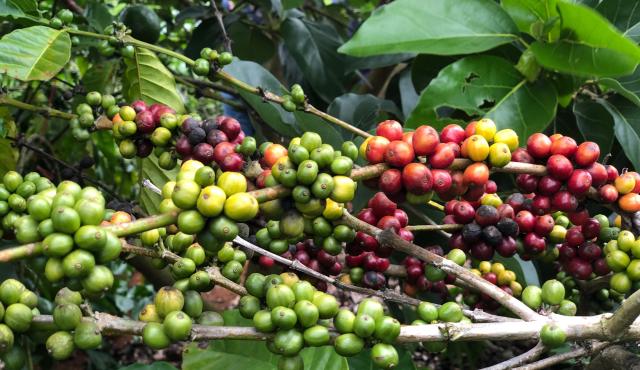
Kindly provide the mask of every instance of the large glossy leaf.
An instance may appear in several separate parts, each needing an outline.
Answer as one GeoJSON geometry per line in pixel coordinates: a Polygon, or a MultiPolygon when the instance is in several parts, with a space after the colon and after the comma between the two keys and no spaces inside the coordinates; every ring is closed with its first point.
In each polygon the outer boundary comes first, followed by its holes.
{"type": "Polygon", "coordinates": [[[37,20],[38,16],[37,2],[34,0],[7,0],[0,2],[0,18],[6,17],[10,17],[16,19],[25,18],[33,21],[37,20]]]}
{"type": "Polygon", "coordinates": [[[517,85],[490,110],[485,116],[492,119],[496,122],[498,129],[510,128],[516,131],[522,137],[527,137],[536,132],[539,132],[544,130],[556,114],[556,107],[558,102],[557,93],[553,85],[547,80],[541,79],[533,83],[521,82],[517,85]]]}
{"type": "Polygon", "coordinates": [[[502,0],[501,2],[502,6],[515,22],[519,30],[530,34],[534,34],[538,33],[532,28],[533,24],[539,27],[549,20],[551,18],[557,15],[556,4],[556,0],[502,0]]]}
{"type": "MultiPolygon", "coordinates": [[[[294,114],[286,111],[279,105],[264,101],[261,97],[251,93],[240,91],[238,92],[242,97],[259,115],[270,127],[282,136],[289,137],[297,135],[300,131],[296,125],[294,114]]],[[[285,90],[278,80],[267,70],[257,63],[246,61],[234,60],[234,62],[224,68],[224,71],[236,78],[251,85],[259,87],[277,94],[282,94],[285,90]]]]}
{"type": "Polygon", "coordinates": [[[614,124],[614,133],[624,152],[633,165],[635,169],[640,169],[640,142],[640,108],[628,100],[621,97],[614,97],[608,100],[598,99],[598,102],[603,105],[613,118],[614,124]]]}
{"type": "Polygon", "coordinates": [[[531,48],[540,64],[547,68],[578,75],[613,76],[618,76],[632,73],[640,61],[640,48],[632,41],[624,36],[605,18],[592,9],[583,5],[564,2],[559,2],[557,6],[562,20],[562,27],[565,33],[570,33],[571,38],[552,43],[537,41],[532,44],[531,48]]]}
{"type": "Polygon", "coordinates": [[[15,123],[11,118],[8,111],[3,108],[0,113],[0,158],[3,158],[0,162],[0,176],[2,176],[8,171],[15,170],[17,162],[19,156],[19,152],[16,147],[11,146],[13,142],[5,138],[6,136],[15,137],[17,130],[15,123]]]}
{"type": "Polygon", "coordinates": [[[392,101],[381,99],[369,94],[363,95],[352,93],[348,93],[336,98],[330,105],[326,111],[331,115],[337,117],[365,131],[371,130],[385,115],[385,113],[391,113],[396,116],[401,116],[401,112],[392,101]]]}
{"type": "Polygon", "coordinates": [[[412,77],[412,72],[409,70],[405,70],[400,76],[398,80],[398,88],[400,92],[401,105],[402,111],[404,116],[408,116],[413,109],[417,103],[419,96],[413,84],[412,77]]]}
{"type": "Polygon", "coordinates": [[[601,0],[594,8],[615,25],[626,36],[632,39],[637,43],[640,42],[640,6],[637,1],[619,0],[601,0]]]}
{"type": "Polygon", "coordinates": [[[106,60],[91,66],[85,73],[82,80],[82,84],[87,91],[99,91],[103,93],[113,93],[115,85],[113,82],[117,75],[121,63],[117,60],[106,60]]]}
{"type": "MultiPolygon", "coordinates": [[[[215,370],[219,369],[232,370],[276,370],[279,356],[268,351],[264,341],[230,340],[219,340],[211,342],[207,349],[200,349],[194,345],[188,347],[183,356],[183,370],[215,370]]],[[[304,361],[306,370],[314,370],[318,369],[329,370],[349,370],[346,359],[336,354],[335,350],[330,346],[323,347],[308,347],[301,351],[301,355],[304,361]]],[[[252,322],[241,318],[236,310],[223,312],[225,324],[230,325],[249,326],[252,322]]]]}
{"type": "Polygon", "coordinates": [[[499,45],[512,42],[516,37],[518,31],[516,26],[509,16],[498,4],[491,0],[398,0],[377,9],[361,26],[352,39],[340,48],[341,52],[356,56],[364,56],[408,52],[445,55],[468,54],[489,50],[499,45]]]}
{"type": "Polygon", "coordinates": [[[631,101],[640,107],[640,68],[637,68],[633,74],[615,79],[611,78],[604,78],[597,80],[601,85],[609,88],[615,91],[631,101]]]}
{"type": "Polygon", "coordinates": [[[126,67],[123,84],[123,92],[128,101],[141,99],[148,103],[159,103],[167,105],[180,113],[184,111],[184,107],[182,99],[180,95],[177,91],[173,74],[166,68],[158,58],[155,53],[147,49],[136,47],[134,59],[125,59],[126,67]]]}
{"type": "Polygon", "coordinates": [[[0,41],[0,73],[5,73],[14,78],[25,81],[34,80],[46,81],[55,76],[69,60],[71,45],[69,34],[61,30],[57,30],[43,26],[33,26],[33,27],[18,29],[4,36],[0,41]]]}
{"type": "MultiPolygon", "coordinates": [[[[141,160],[141,170],[140,182],[147,180],[151,181],[155,186],[161,189],[165,183],[176,177],[180,167],[176,167],[172,170],[164,170],[159,167],[156,157],[153,155],[141,160]]],[[[158,214],[158,206],[162,198],[160,195],[143,186],[141,182],[140,200],[139,201],[143,209],[149,214],[158,214]]]]}
{"type": "MultiPolygon", "coordinates": [[[[208,47],[215,49],[222,43],[222,33],[218,22],[215,17],[211,17],[202,21],[194,30],[185,50],[185,55],[194,59],[199,57],[201,49],[208,47]]],[[[223,22],[226,28],[238,20],[240,15],[236,12],[224,17],[223,22]]]]}
{"type": "Polygon", "coordinates": [[[337,52],[337,48],[342,44],[342,40],[332,26],[294,17],[288,17],[281,26],[283,40],[289,52],[298,65],[304,76],[318,95],[327,102],[344,92],[343,81],[347,58],[337,52]]]}
{"type": "Polygon", "coordinates": [[[114,19],[113,15],[110,12],[108,7],[104,4],[96,1],[91,1],[87,6],[85,10],[85,17],[92,28],[101,34],[107,26],[111,25],[114,19]]]}
{"type": "Polygon", "coordinates": [[[233,51],[234,55],[243,60],[250,60],[259,63],[263,63],[270,59],[275,54],[275,47],[272,40],[265,35],[261,29],[238,22],[229,25],[228,32],[229,36],[233,42],[233,51]]]}
{"type": "Polygon", "coordinates": [[[444,127],[445,123],[434,122],[440,118],[437,113],[437,109],[441,107],[449,107],[461,110],[470,115],[480,115],[484,113],[512,90],[523,78],[510,62],[498,57],[485,55],[467,57],[459,60],[443,68],[438,75],[422,92],[416,106],[406,121],[406,127],[414,128],[422,124],[428,123],[438,128],[444,127]]]}
{"type": "Polygon", "coordinates": [[[603,105],[591,100],[583,99],[575,99],[573,106],[573,110],[578,128],[584,140],[593,141],[599,145],[601,150],[601,157],[611,152],[611,148],[613,143],[614,133],[614,122],[612,116],[603,105]]]}

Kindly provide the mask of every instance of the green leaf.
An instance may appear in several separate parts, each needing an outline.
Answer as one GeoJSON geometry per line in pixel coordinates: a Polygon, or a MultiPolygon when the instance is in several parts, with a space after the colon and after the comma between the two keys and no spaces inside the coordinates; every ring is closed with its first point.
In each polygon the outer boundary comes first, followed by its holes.
{"type": "MultiPolygon", "coordinates": [[[[301,133],[296,124],[295,118],[293,114],[284,110],[280,105],[264,101],[261,97],[251,93],[240,90],[239,93],[242,97],[258,114],[269,126],[279,134],[286,137],[291,137],[301,133]]],[[[235,60],[223,70],[234,77],[248,84],[259,87],[277,94],[281,94],[287,90],[280,83],[270,72],[260,65],[256,63],[247,61],[235,60]]]]}
{"type": "Polygon", "coordinates": [[[635,72],[631,75],[617,78],[616,79],[610,78],[603,78],[598,80],[599,84],[615,91],[640,107],[640,68],[637,68],[635,72]]]}
{"type": "Polygon", "coordinates": [[[7,136],[15,137],[17,130],[14,120],[6,119],[0,116],[0,127],[1,131],[0,140],[0,158],[3,158],[0,162],[0,176],[3,176],[6,172],[17,169],[16,168],[17,161],[19,156],[19,152],[16,148],[12,146],[12,141],[4,138],[7,136]]]}
{"type": "Polygon", "coordinates": [[[130,59],[125,59],[126,69],[124,74],[123,91],[125,98],[129,101],[140,99],[148,103],[159,103],[167,105],[181,114],[184,110],[183,100],[177,91],[173,74],[163,65],[154,52],[144,48],[136,47],[134,58],[130,59]]]}
{"type": "Polygon", "coordinates": [[[85,17],[90,26],[95,30],[101,34],[107,26],[111,25],[114,19],[113,15],[110,12],[108,7],[104,4],[96,1],[91,1],[87,6],[85,10],[85,17]]]}
{"type": "Polygon", "coordinates": [[[139,363],[119,368],[119,370],[177,370],[177,368],[167,362],[163,361],[158,361],[150,364],[145,364],[139,363]]]}
{"type": "Polygon", "coordinates": [[[575,116],[577,126],[585,141],[595,141],[600,147],[602,157],[611,151],[614,135],[614,122],[611,115],[602,104],[585,99],[575,99],[573,106],[573,112],[575,116]]]}
{"type": "Polygon", "coordinates": [[[271,40],[258,28],[249,26],[243,23],[235,22],[230,25],[228,29],[229,36],[233,42],[233,52],[236,57],[243,60],[250,60],[259,63],[263,63],[269,60],[275,54],[275,46],[271,40]]]}
{"type": "Polygon", "coordinates": [[[491,49],[499,45],[513,42],[517,37],[518,29],[507,13],[498,4],[490,0],[396,0],[377,9],[361,26],[352,39],[342,46],[338,51],[355,56],[366,56],[407,52],[445,55],[466,54],[475,53],[491,49]]]}
{"type": "Polygon", "coordinates": [[[397,116],[403,115],[392,101],[381,99],[369,94],[363,95],[352,93],[348,93],[334,99],[327,109],[327,113],[365,131],[371,130],[376,124],[382,120],[385,112],[391,113],[397,116]]]}
{"type": "Polygon", "coordinates": [[[615,76],[624,75],[632,73],[640,61],[640,48],[630,40],[626,38],[610,23],[593,9],[582,5],[563,2],[559,2],[558,8],[562,21],[563,33],[570,33],[572,39],[563,39],[554,43],[535,42],[531,45],[531,49],[541,65],[547,68],[576,75],[615,76]]]}
{"type": "Polygon", "coordinates": [[[110,60],[105,60],[91,66],[85,73],[82,79],[82,86],[88,91],[98,91],[102,93],[113,93],[115,85],[114,80],[117,75],[120,66],[120,62],[114,58],[110,60]]]}
{"type": "MultiPolygon", "coordinates": [[[[156,156],[154,155],[141,159],[141,175],[140,180],[141,182],[147,179],[161,190],[165,183],[176,177],[179,171],[179,167],[177,166],[171,170],[165,170],[159,167],[156,156]]],[[[149,214],[158,214],[158,206],[162,199],[160,195],[141,185],[140,197],[139,201],[143,209],[149,214]]]]}
{"type": "Polygon", "coordinates": [[[6,0],[1,2],[0,3],[0,18],[6,17],[10,17],[16,19],[25,18],[33,21],[37,21],[39,17],[37,6],[37,2],[34,0],[6,0]]]}
{"type": "Polygon", "coordinates": [[[596,100],[606,108],[613,118],[614,124],[614,133],[624,152],[633,165],[635,169],[640,169],[640,142],[640,108],[628,100],[621,97],[614,97],[608,100],[600,99],[596,100]]]}
{"type": "Polygon", "coordinates": [[[556,0],[502,0],[501,4],[504,9],[511,17],[520,31],[531,34],[536,34],[536,33],[532,26],[537,24],[540,25],[546,23],[549,19],[558,15],[555,5],[556,5],[556,0]]]}
{"type": "Polygon", "coordinates": [[[5,73],[14,78],[25,81],[35,80],[46,81],[55,76],[70,59],[71,42],[68,33],[43,26],[33,26],[33,27],[18,29],[4,36],[0,41],[0,73],[5,73]]]}
{"type": "Polygon", "coordinates": [[[302,72],[305,78],[320,97],[326,101],[330,101],[336,96],[342,94],[345,90],[343,86],[343,79],[347,65],[347,58],[336,51],[338,47],[342,44],[342,40],[334,28],[330,25],[313,22],[301,18],[289,17],[281,25],[283,41],[289,52],[302,72]]]}
{"type": "Polygon", "coordinates": [[[483,55],[463,58],[443,68],[438,75],[422,92],[416,106],[406,121],[405,126],[411,128],[427,123],[439,129],[445,126],[446,122],[435,122],[440,118],[436,110],[441,107],[449,107],[462,110],[469,115],[482,115],[489,109],[491,105],[496,103],[510,92],[523,78],[508,60],[493,56],[483,55]]]}
{"type": "Polygon", "coordinates": [[[619,30],[623,31],[623,35],[632,39],[637,43],[640,42],[640,12],[637,2],[625,0],[602,0],[594,8],[615,25],[619,30]]]}
{"type": "Polygon", "coordinates": [[[549,81],[541,79],[533,83],[527,83],[523,81],[517,85],[488,112],[485,116],[494,120],[498,129],[510,128],[514,130],[522,137],[527,137],[533,134],[544,130],[556,114],[556,107],[558,102],[557,93],[553,85],[549,81]]]}

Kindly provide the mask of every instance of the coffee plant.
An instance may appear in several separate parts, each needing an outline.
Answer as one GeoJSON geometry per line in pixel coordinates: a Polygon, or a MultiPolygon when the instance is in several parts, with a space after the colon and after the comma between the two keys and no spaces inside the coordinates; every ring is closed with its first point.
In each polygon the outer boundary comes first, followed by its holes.
{"type": "Polygon", "coordinates": [[[4,369],[63,367],[99,369],[352,369],[545,368],[554,366],[596,369],[636,367],[640,325],[640,185],[640,71],[640,14],[637,1],[621,0],[340,0],[172,1],[8,0],[0,2],[0,361],[4,369]]]}

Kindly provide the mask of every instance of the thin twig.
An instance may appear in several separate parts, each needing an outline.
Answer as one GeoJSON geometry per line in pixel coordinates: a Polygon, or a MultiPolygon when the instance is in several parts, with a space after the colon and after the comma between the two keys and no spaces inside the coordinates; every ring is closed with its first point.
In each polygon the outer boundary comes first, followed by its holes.
{"type": "Polygon", "coordinates": [[[613,343],[608,342],[596,342],[588,346],[582,346],[571,351],[551,356],[524,366],[514,368],[514,370],[537,370],[547,368],[551,366],[559,364],[569,360],[590,355],[600,351],[613,343]]]}
{"type": "Polygon", "coordinates": [[[535,346],[528,351],[522,354],[505,361],[492,366],[481,369],[482,370],[503,370],[510,369],[517,366],[528,363],[537,359],[544,353],[548,350],[540,341],[535,346]]]}
{"type": "Polygon", "coordinates": [[[216,0],[210,0],[210,3],[219,26],[223,37],[223,43],[226,51],[232,53],[231,40],[229,37],[225,27],[222,14],[219,10],[215,1],[216,0]]]}

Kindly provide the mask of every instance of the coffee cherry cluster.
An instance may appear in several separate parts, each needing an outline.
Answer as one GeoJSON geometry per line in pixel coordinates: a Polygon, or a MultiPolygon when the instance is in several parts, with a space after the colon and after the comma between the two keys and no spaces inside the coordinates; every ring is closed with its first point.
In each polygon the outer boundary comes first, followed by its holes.
{"type": "MultiPolygon", "coordinates": [[[[412,325],[423,325],[441,323],[451,323],[462,322],[469,323],[472,321],[464,315],[461,306],[455,302],[447,302],[438,307],[429,302],[421,302],[416,309],[417,319],[412,322],[412,325]]],[[[431,341],[429,342],[423,342],[422,345],[428,352],[433,353],[443,352],[447,347],[447,341],[431,341]]]]}
{"type": "MultiPolygon", "coordinates": [[[[406,270],[406,278],[403,283],[403,292],[408,295],[414,297],[420,292],[430,292],[439,295],[444,301],[449,295],[447,283],[453,282],[448,274],[443,280],[432,281],[428,280],[426,274],[427,264],[423,261],[411,256],[408,256],[403,259],[402,265],[404,265],[406,270]]],[[[441,256],[445,255],[441,246],[436,245],[431,246],[426,246],[425,249],[432,253],[441,256]]]]}
{"type": "Polygon", "coordinates": [[[518,137],[512,129],[501,130],[497,132],[495,123],[489,119],[482,119],[471,123],[464,129],[458,125],[453,124],[446,126],[439,134],[432,126],[422,125],[414,131],[404,132],[399,122],[391,120],[381,122],[377,127],[376,136],[366,139],[360,148],[361,154],[370,163],[386,163],[393,167],[382,174],[378,181],[378,188],[392,197],[406,197],[409,202],[416,203],[428,201],[435,191],[441,199],[448,200],[472,190],[473,194],[479,194],[473,201],[479,198],[489,179],[489,167],[482,161],[486,161],[493,167],[504,167],[511,159],[511,152],[518,147],[518,137]],[[468,158],[475,162],[467,167],[464,172],[448,170],[456,158],[468,158]],[[418,159],[426,157],[426,164],[418,159]]]}
{"type": "Polygon", "coordinates": [[[41,176],[35,172],[28,173],[25,177],[14,171],[9,171],[4,175],[0,184],[0,238],[9,239],[16,238],[19,243],[28,243],[37,240],[38,235],[28,228],[22,228],[18,234],[16,231],[16,223],[23,215],[28,214],[28,204],[27,199],[36,194],[55,187],[47,178],[41,176]]]}
{"type": "Polygon", "coordinates": [[[475,258],[481,260],[488,260],[492,258],[495,252],[504,257],[511,257],[517,252],[516,240],[520,232],[519,224],[514,219],[514,212],[511,206],[507,204],[500,204],[498,208],[488,204],[481,204],[476,208],[469,202],[452,200],[446,203],[445,210],[446,215],[445,223],[456,223],[464,225],[461,231],[453,233],[449,241],[450,247],[468,252],[475,258]]]}
{"type": "MultiPolygon", "coordinates": [[[[15,362],[24,364],[24,357],[18,356],[23,352],[18,348],[19,339],[15,336],[25,333],[29,330],[34,315],[38,315],[39,311],[36,307],[38,300],[38,296],[33,292],[27,289],[22,283],[17,280],[11,278],[3,281],[0,285],[0,351],[2,360],[8,359],[11,363],[15,362]],[[16,347],[16,351],[12,350],[16,347]]],[[[21,368],[17,366],[13,368],[21,368]]]]}
{"type": "MultiPolygon", "coordinates": [[[[352,242],[348,243],[345,249],[346,255],[346,263],[350,270],[350,277],[352,282],[374,289],[379,289],[386,285],[386,278],[384,274],[390,264],[389,258],[393,251],[391,247],[381,246],[373,236],[359,231],[352,242]]],[[[378,192],[368,201],[368,207],[361,210],[357,216],[360,220],[384,230],[390,229],[406,241],[413,241],[413,233],[403,228],[408,225],[408,215],[402,210],[398,208],[396,203],[391,200],[382,192],[378,192]]]]}
{"type": "Polygon", "coordinates": [[[222,316],[214,312],[203,311],[204,303],[199,293],[193,290],[182,291],[173,287],[163,287],[156,293],[153,304],[147,304],[139,314],[139,320],[146,322],[142,334],[143,342],[151,348],[156,349],[162,349],[168,347],[171,343],[188,339],[195,319],[200,325],[220,326],[225,325],[222,316]]]}
{"type": "Polygon", "coordinates": [[[102,344],[102,336],[100,330],[95,322],[90,320],[83,320],[83,314],[80,306],[84,299],[80,293],[65,287],[58,291],[55,297],[55,307],[52,314],[54,323],[58,331],[50,335],[46,341],[46,347],[50,355],[57,360],[69,359],[75,348],[85,350],[96,349],[102,344]]]}
{"type": "Polygon", "coordinates": [[[632,232],[624,230],[619,232],[617,238],[608,241],[603,249],[607,266],[614,272],[610,280],[610,285],[611,289],[620,294],[627,294],[637,290],[640,286],[640,247],[640,238],[636,239],[632,232]]]}
{"type": "Polygon", "coordinates": [[[180,128],[181,134],[177,139],[175,146],[175,151],[183,161],[190,159],[194,159],[208,165],[214,163],[224,171],[241,171],[245,164],[243,155],[250,156],[256,151],[256,143],[254,138],[245,136],[238,121],[231,117],[219,116],[214,119],[209,119],[202,121],[192,117],[185,118],[182,122],[180,128]]]}
{"type": "Polygon", "coordinates": [[[83,289],[88,296],[98,296],[110,289],[114,279],[110,269],[97,263],[104,264],[120,256],[121,244],[117,236],[100,226],[109,214],[105,208],[105,200],[101,192],[91,186],[83,188],[73,181],[63,181],[56,188],[47,180],[34,173],[29,174],[24,178],[16,172],[10,170],[3,178],[3,186],[0,190],[0,196],[4,197],[9,194],[5,201],[0,201],[0,205],[5,204],[14,210],[5,214],[2,223],[7,236],[15,235],[16,240],[22,244],[41,242],[43,254],[48,257],[43,275],[51,282],[58,282],[67,277],[68,283],[83,289]],[[22,215],[15,212],[17,209],[22,215]]]}
{"type": "MultiPolygon", "coordinates": [[[[515,297],[520,297],[523,290],[522,285],[517,281],[515,272],[507,269],[502,263],[489,261],[485,260],[480,262],[476,268],[471,269],[472,272],[500,288],[507,293],[515,297]]],[[[500,307],[499,303],[484,295],[469,291],[463,293],[465,303],[475,309],[480,309],[491,312],[496,312],[500,307]]]]}
{"type": "Polygon", "coordinates": [[[521,174],[516,177],[516,183],[524,193],[535,193],[532,207],[535,214],[539,215],[559,211],[570,213],[579,212],[579,201],[584,198],[591,187],[599,188],[609,182],[609,175],[606,167],[596,162],[600,154],[599,146],[592,142],[584,142],[579,145],[571,137],[555,134],[549,137],[541,133],[535,133],[528,138],[526,148],[519,148],[513,157],[514,162],[537,163],[546,165],[547,175],[541,177],[529,174],[521,174]]]}
{"type": "Polygon", "coordinates": [[[279,144],[267,143],[261,145],[260,151],[263,156],[260,161],[264,169],[256,181],[258,187],[269,187],[279,184],[292,189],[292,198],[296,207],[301,213],[309,215],[318,215],[322,213],[321,201],[329,199],[337,203],[347,203],[355,197],[356,184],[349,176],[357,156],[357,150],[353,142],[344,142],[341,151],[335,151],[331,145],[322,143],[322,139],[319,134],[312,132],[307,132],[300,137],[293,138],[290,143],[288,149],[279,144]]]}
{"type": "MultiPolygon", "coordinates": [[[[308,239],[303,242],[296,243],[295,247],[295,251],[292,257],[304,265],[314,270],[322,273],[326,275],[336,276],[342,273],[343,265],[336,256],[329,253],[324,249],[324,242],[322,247],[318,247],[315,243],[313,239],[308,239]]],[[[355,236],[355,232],[344,225],[339,225],[334,228],[332,237],[340,243],[351,241],[355,236]],[[346,233],[349,238],[344,238],[342,233],[346,233]]],[[[327,284],[320,284],[320,281],[313,284],[321,290],[325,290],[327,284]]]]}
{"type": "Polygon", "coordinates": [[[587,218],[581,225],[569,227],[566,231],[559,229],[564,235],[564,241],[558,249],[559,261],[563,264],[563,268],[576,279],[583,280],[591,278],[593,273],[599,276],[607,275],[611,270],[603,255],[602,247],[598,244],[598,240],[603,241],[603,237],[607,237],[607,233],[602,233],[601,221],[607,228],[609,223],[605,216],[595,218],[587,218]]]}
{"type": "Polygon", "coordinates": [[[230,64],[233,60],[233,55],[229,52],[219,52],[208,47],[201,49],[200,58],[196,59],[192,67],[193,72],[197,75],[202,76],[208,76],[211,70],[216,70],[226,65],[230,64]]]}
{"type": "Polygon", "coordinates": [[[339,334],[333,342],[336,353],[346,357],[355,356],[363,350],[367,342],[373,344],[372,357],[375,363],[382,368],[391,368],[397,365],[398,357],[396,350],[391,345],[400,333],[400,323],[391,317],[385,316],[382,304],[372,299],[364,299],[358,306],[357,315],[347,309],[340,309],[338,302],[332,295],[318,291],[310,282],[300,280],[294,272],[265,276],[259,273],[253,273],[247,278],[245,285],[249,294],[241,298],[239,309],[242,316],[251,320],[258,331],[270,333],[275,332],[275,337],[267,342],[267,348],[274,353],[283,356],[279,364],[279,369],[286,369],[293,364],[302,364],[302,358],[298,355],[304,346],[323,346],[331,343],[329,328],[332,318],[334,328],[339,334]]]}
{"type": "Polygon", "coordinates": [[[572,301],[565,298],[566,291],[563,283],[555,279],[545,281],[541,288],[535,285],[528,285],[522,292],[521,299],[526,305],[535,310],[543,309],[550,312],[555,312],[562,315],[573,316],[577,313],[577,305],[572,301]]]}

